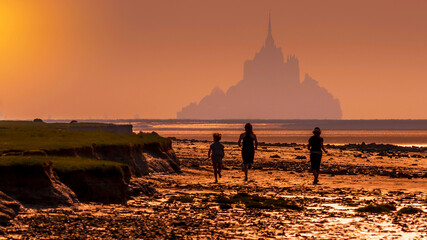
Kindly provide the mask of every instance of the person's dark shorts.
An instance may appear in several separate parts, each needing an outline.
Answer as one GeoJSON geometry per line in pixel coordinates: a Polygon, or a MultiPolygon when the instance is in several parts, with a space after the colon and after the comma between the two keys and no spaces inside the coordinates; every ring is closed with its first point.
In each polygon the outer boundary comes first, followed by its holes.
{"type": "Polygon", "coordinates": [[[222,160],[223,158],[222,156],[212,155],[211,160],[212,158],[212,163],[215,164],[222,164],[222,160]]]}
{"type": "Polygon", "coordinates": [[[243,164],[253,164],[254,160],[254,149],[243,149],[242,152],[243,164]]]}
{"type": "Polygon", "coordinates": [[[311,168],[312,170],[316,170],[318,171],[320,170],[320,166],[322,155],[323,154],[312,153],[310,154],[311,168]]]}

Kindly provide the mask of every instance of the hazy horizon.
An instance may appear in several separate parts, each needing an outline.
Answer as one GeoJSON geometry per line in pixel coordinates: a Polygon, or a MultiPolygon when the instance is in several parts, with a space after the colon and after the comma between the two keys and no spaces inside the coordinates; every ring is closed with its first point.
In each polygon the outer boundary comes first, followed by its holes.
{"type": "MultiPolygon", "coordinates": [[[[316,126],[326,129],[342,129],[347,130],[351,129],[362,130],[367,130],[371,129],[376,130],[427,130],[427,119],[414,119],[410,120],[406,119],[392,119],[382,120],[378,119],[372,120],[349,120],[317,119],[232,119],[150,119],[45,119],[46,122],[51,123],[58,122],[63,123],[67,123],[72,120],[76,120],[82,122],[99,122],[121,124],[130,124],[134,125],[134,130],[139,128],[142,126],[147,127],[144,131],[152,128],[149,126],[166,125],[168,129],[173,129],[175,125],[180,129],[188,128],[189,129],[197,129],[201,127],[203,128],[218,125],[216,124],[227,126],[226,129],[233,125],[235,129],[242,129],[245,123],[250,122],[259,128],[278,129],[295,129],[299,130],[304,129],[311,129],[316,126]]],[[[213,129],[221,130],[221,127],[214,127],[213,129]]]]}
{"type": "MultiPolygon", "coordinates": [[[[319,120],[324,121],[322,120],[343,121],[427,121],[427,118],[419,118],[415,119],[405,118],[394,118],[384,119],[376,118],[368,119],[370,118],[360,119],[261,119],[263,118],[257,119],[255,118],[251,119],[247,119],[243,118],[239,119],[195,119],[188,118],[190,119],[166,118],[125,118],[127,117],[121,118],[95,118],[97,117],[90,118],[86,118],[41,118],[40,119],[48,121],[68,121],[75,120],[82,121],[89,120],[87,121],[100,120],[109,120],[113,121],[130,120],[139,120],[143,121],[148,120],[154,120],[169,121],[167,120],[176,121],[249,121],[247,122],[254,121],[292,121],[319,120]]],[[[33,121],[35,118],[39,118],[37,116],[33,118],[23,118],[5,119],[1,120],[8,121],[33,121]]]]}
{"type": "Polygon", "coordinates": [[[427,31],[427,1],[349,1],[329,0],[320,2],[315,0],[293,1],[198,1],[194,0],[153,2],[139,1],[63,1],[43,0],[36,3],[32,1],[4,1],[0,3],[0,108],[0,119],[131,119],[135,118],[154,119],[174,119],[178,111],[192,102],[199,101],[217,87],[224,91],[241,81],[244,60],[252,59],[264,42],[267,31],[268,15],[270,9],[274,39],[284,56],[293,55],[298,56],[301,76],[308,74],[340,101],[343,119],[427,119],[427,112],[423,111],[427,96],[424,92],[427,87],[427,31]]]}

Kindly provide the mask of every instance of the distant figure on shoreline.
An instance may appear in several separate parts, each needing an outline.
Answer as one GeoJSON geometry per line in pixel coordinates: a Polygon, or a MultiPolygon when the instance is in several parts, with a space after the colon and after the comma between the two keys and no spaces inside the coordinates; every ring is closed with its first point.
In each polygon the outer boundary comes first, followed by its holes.
{"type": "Polygon", "coordinates": [[[216,183],[218,182],[217,175],[220,179],[221,177],[222,164],[222,160],[224,156],[224,145],[219,142],[221,139],[221,134],[219,133],[214,133],[213,136],[214,143],[211,144],[208,153],[208,158],[211,158],[212,160],[214,172],[215,182],[216,183]]]}
{"type": "Polygon", "coordinates": [[[243,142],[242,152],[243,166],[243,170],[245,174],[245,181],[249,180],[248,179],[248,171],[252,166],[254,160],[255,150],[257,149],[258,143],[256,135],[253,132],[253,128],[251,124],[250,123],[246,123],[245,128],[245,132],[240,135],[238,142],[238,146],[241,147],[242,145],[242,140],[243,142]]]}
{"type": "Polygon", "coordinates": [[[325,148],[324,149],[323,138],[319,136],[321,135],[321,131],[319,127],[315,127],[313,131],[313,135],[309,140],[309,142],[307,146],[310,151],[310,156],[311,168],[313,172],[314,178],[313,184],[318,184],[318,178],[320,169],[320,165],[322,156],[322,149],[326,154],[327,152],[325,148]]]}

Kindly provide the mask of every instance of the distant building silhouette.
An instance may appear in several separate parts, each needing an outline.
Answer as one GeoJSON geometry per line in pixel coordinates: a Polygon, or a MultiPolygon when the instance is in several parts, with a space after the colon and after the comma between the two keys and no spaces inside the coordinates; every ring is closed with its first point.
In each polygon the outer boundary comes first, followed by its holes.
{"type": "Polygon", "coordinates": [[[268,34],[264,45],[258,53],[256,53],[253,60],[247,60],[244,64],[244,72],[243,79],[235,85],[229,88],[225,94],[220,88],[213,89],[210,95],[206,96],[198,103],[191,103],[176,114],[179,119],[342,119],[342,113],[339,100],[335,98],[324,88],[320,87],[316,81],[306,74],[303,82],[300,82],[300,72],[298,60],[295,56],[288,56],[285,63],[281,49],[275,45],[271,29],[271,21],[269,16],[268,34]]]}

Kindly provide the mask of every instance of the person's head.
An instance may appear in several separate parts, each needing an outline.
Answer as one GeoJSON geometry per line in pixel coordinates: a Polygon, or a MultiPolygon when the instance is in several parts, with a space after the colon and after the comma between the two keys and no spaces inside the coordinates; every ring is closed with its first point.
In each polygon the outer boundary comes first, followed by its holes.
{"type": "Polygon", "coordinates": [[[316,136],[320,136],[321,133],[321,129],[319,127],[315,127],[313,131],[313,134],[316,136]]]}
{"type": "Polygon", "coordinates": [[[246,123],[245,126],[245,132],[248,133],[252,134],[253,132],[253,128],[251,123],[246,123]]]}
{"type": "Polygon", "coordinates": [[[219,142],[221,139],[222,135],[219,133],[213,133],[213,138],[215,142],[219,142]]]}

